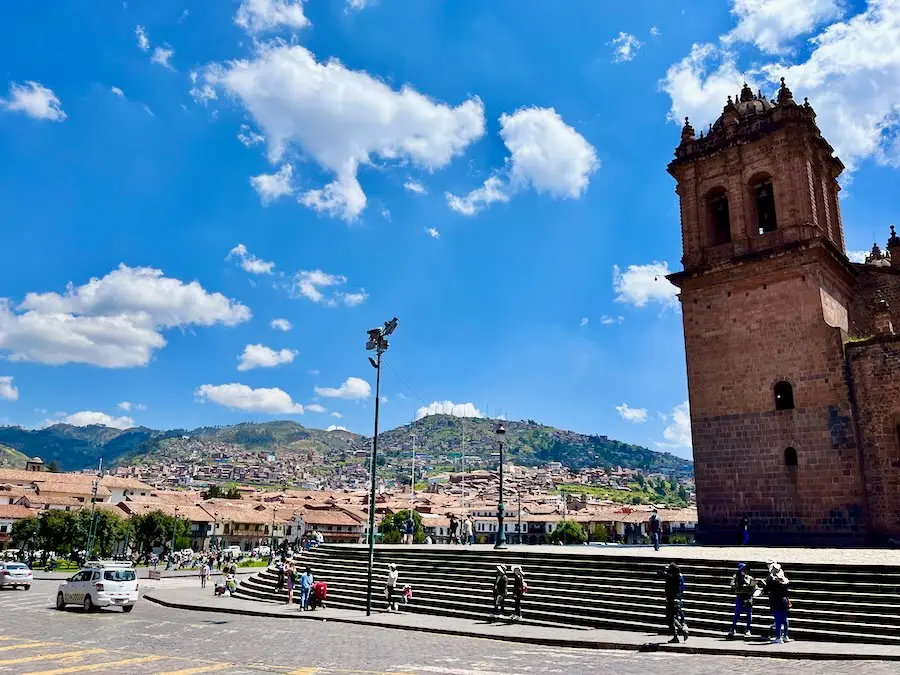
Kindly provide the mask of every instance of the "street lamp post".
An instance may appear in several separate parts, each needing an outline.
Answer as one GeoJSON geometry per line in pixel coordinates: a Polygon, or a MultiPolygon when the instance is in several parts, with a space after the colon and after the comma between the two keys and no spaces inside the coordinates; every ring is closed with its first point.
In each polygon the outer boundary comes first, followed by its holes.
{"type": "Polygon", "coordinates": [[[376,387],[374,431],[370,470],[369,526],[369,548],[367,578],[366,616],[371,616],[374,555],[375,502],[378,432],[380,393],[380,379],[382,356],[389,346],[387,338],[393,333],[397,326],[398,321],[395,316],[391,321],[386,322],[382,328],[376,328],[368,331],[369,338],[366,344],[366,350],[376,352],[376,359],[369,357],[369,361],[376,370],[376,387]]]}
{"type": "Polygon", "coordinates": [[[504,526],[504,488],[503,484],[504,464],[503,443],[506,431],[501,421],[495,432],[497,436],[499,444],[499,460],[500,464],[499,471],[499,492],[498,515],[498,533],[496,542],[494,548],[502,550],[507,548],[504,526]]]}
{"type": "Polygon", "coordinates": [[[270,565],[274,559],[275,545],[275,518],[277,511],[277,505],[273,509],[272,518],[271,541],[269,560],[270,565]]]}

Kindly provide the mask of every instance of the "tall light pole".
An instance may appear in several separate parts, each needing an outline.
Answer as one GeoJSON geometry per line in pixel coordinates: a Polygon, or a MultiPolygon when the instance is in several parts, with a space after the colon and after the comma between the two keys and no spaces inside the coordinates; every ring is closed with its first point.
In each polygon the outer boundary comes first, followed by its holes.
{"type": "Polygon", "coordinates": [[[274,560],[274,554],[276,545],[275,542],[275,518],[277,511],[277,505],[273,509],[272,518],[271,541],[269,560],[271,561],[274,560]]]}
{"type": "Polygon", "coordinates": [[[376,370],[376,386],[374,432],[370,469],[369,530],[368,574],[366,608],[366,616],[371,614],[374,556],[375,502],[378,432],[380,393],[380,378],[382,358],[383,353],[387,351],[389,344],[387,337],[391,335],[397,327],[398,320],[395,316],[391,321],[385,322],[383,327],[369,330],[366,346],[367,351],[375,351],[376,359],[369,357],[369,361],[376,370]]]}
{"type": "Polygon", "coordinates": [[[502,550],[507,548],[504,526],[504,488],[503,484],[504,464],[503,444],[506,430],[501,421],[495,431],[499,444],[499,460],[500,464],[499,471],[499,490],[498,517],[498,533],[496,542],[494,548],[502,550]]]}
{"type": "Polygon", "coordinates": [[[177,505],[175,508],[175,513],[173,523],[171,545],[169,559],[167,562],[167,568],[165,569],[170,569],[174,560],[175,544],[175,536],[178,518],[179,507],[177,505]]]}

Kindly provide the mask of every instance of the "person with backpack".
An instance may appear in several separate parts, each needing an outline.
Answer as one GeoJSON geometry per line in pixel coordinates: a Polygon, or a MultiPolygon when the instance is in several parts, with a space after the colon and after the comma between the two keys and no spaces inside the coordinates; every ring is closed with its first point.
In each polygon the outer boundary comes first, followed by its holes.
{"type": "Polygon", "coordinates": [[[496,567],[496,573],[493,586],[494,614],[503,614],[505,611],[505,601],[508,589],[508,577],[505,566],[499,563],[496,567]]]}
{"type": "Polygon", "coordinates": [[[789,595],[789,581],[780,565],[776,562],[772,562],[770,566],[770,572],[764,583],[764,591],[768,597],[769,605],[774,617],[774,636],[773,643],[778,644],[790,641],[789,632],[789,610],[791,606],[789,595]]]}
{"type": "Polygon", "coordinates": [[[658,571],[658,575],[663,577],[665,581],[666,622],[672,637],[668,642],[674,644],[679,643],[678,634],[682,635],[685,642],[688,640],[689,634],[683,610],[683,598],[685,585],[683,576],[677,564],[671,561],[666,567],[658,571]]]}
{"type": "Polygon", "coordinates": [[[287,604],[291,605],[293,601],[293,594],[295,582],[295,571],[293,563],[289,562],[285,570],[285,576],[287,591],[287,604]]]}
{"type": "Polygon", "coordinates": [[[514,618],[517,620],[521,619],[521,601],[523,596],[527,591],[527,585],[525,581],[523,571],[521,565],[513,565],[512,569],[513,573],[513,596],[515,604],[514,613],[514,618]]]}
{"type": "Polygon", "coordinates": [[[757,589],[757,582],[749,573],[746,563],[740,563],[737,567],[737,572],[731,579],[731,590],[735,595],[735,606],[732,625],[727,635],[728,640],[734,638],[737,624],[743,614],[746,614],[746,628],[743,636],[745,640],[751,638],[752,610],[753,597],[757,589]]]}

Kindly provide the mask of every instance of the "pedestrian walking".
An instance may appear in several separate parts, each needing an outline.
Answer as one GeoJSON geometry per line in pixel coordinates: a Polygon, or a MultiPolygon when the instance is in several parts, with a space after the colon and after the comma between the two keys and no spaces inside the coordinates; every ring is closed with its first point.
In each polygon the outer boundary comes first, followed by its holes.
{"type": "Polygon", "coordinates": [[[470,516],[466,516],[463,525],[463,543],[471,545],[474,541],[473,524],[470,516]]]}
{"type": "Polygon", "coordinates": [[[285,571],[287,594],[287,604],[290,605],[293,601],[293,595],[295,580],[295,571],[293,563],[289,562],[285,571]]]}
{"type": "Polygon", "coordinates": [[[390,563],[388,566],[388,575],[387,575],[385,591],[388,604],[388,611],[397,611],[397,602],[395,598],[396,587],[398,582],[399,574],[395,563],[390,563]]]}
{"type": "Polygon", "coordinates": [[[767,595],[770,608],[773,614],[774,622],[774,634],[773,643],[779,644],[783,642],[789,642],[789,611],[791,607],[791,602],[789,596],[789,581],[780,565],[773,561],[769,568],[769,574],[764,583],[764,591],[767,595]]]}
{"type": "Polygon", "coordinates": [[[276,567],[277,580],[277,584],[276,589],[279,593],[284,587],[285,577],[285,564],[283,560],[279,560],[276,567]]]}
{"type": "Polygon", "coordinates": [[[505,614],[505,603],[508,587],[508,577],[505,565],[499,563],[496,567],[496,573],[493,586],[494,614],[505,614]]]}
{"type": "Polygon", "coordinates": [[[200,569],[200,574],[201,588],[204,589],[206,588],[208,578],[210,574],[210,569],[207,563],[205,561],[200,569]]]}
{"type": "Polygon", "coordinates": [[[513,596],[515,605],[514,612],[514,617],[517,621],[522,618],[521,607],[521,601],[523,596],[527,591],[527,586],[521,565],[512,565],[513,579],[513,596]]]}
{"type": "Polygon", "coordinates": [[[406,539],[405,543],[409,545],[414,544],[415,522],[410,512],[405,524],[406,526],[406,539]]]}
{"type": "Polygon", "coordinates": [[[310,599],[310,594],[312,590],[314,579],[310,567],[306,567],[305,571],[300,577],[300,611],[305,611],[309,609],[310,599]]]}
{"type": "Polygon", "coordinates": [[[654,508],[649,520],[651,539],[655,550],[659,552],[661,540],[661,529],[662,531],[661,521],[659,517],[657,509],[654,508]]]}
{"type": "Polygon", "coordinates": [[[450,538],[450,544],[458,544],[458,533],[459,523],[457,520],[455,515],[451,515],[450,518],[449,528],[450,538]]]}
{"type": "Polygon", "coordinates": [[[687,641],[689,634],[683,610],[683,599],[685,583],[677,563],[670,562],[666,567],[658,571],[658,575],[663,577],[665,581],[666,619],[667,626],[672,637],[669,642],[675,644],[679,643],[679,633],[687,641]]]}
{"type": "Polygon", "coordinates": [[[626,523],[624,530],[624,543],[627,545],[633,543],[632,539],[633,537],[633,527],[631,523],[626,523]]]}
{"type": "Polygon", "coordinates": [[[745,546],[749,544],[749,518],[745,516],[741,518],[739,525],[738,540],[740,545],[744,545],[745,546]]]}
{"type": "Polygon", "coordinates": [[[735,605],[732,625],[727,635],[727,639],[733,639],[738,622],[742,616],[746,614],[746,628],[743,636],[745,640],[751,638],[752,616],[752,605],[754,596],[757,590],[757,582],[749,573],[746,563],[740,563],[737,567],[737,572],[731,579],[731,589],[735,596],[735,605]]]}

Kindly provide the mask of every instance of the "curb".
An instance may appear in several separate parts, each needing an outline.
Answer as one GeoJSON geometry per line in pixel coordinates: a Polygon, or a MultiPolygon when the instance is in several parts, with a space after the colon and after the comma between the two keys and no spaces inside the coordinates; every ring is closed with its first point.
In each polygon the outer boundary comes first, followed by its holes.
{"type": "MultiPolygon", "coordinates": [[[[43,572],[39,575],[38,573],[33,573],[33,580],[38,581],[57,581],[62,582],[79,571],[79,569],[74,571],[60,572],[55,572],[51,573],[43,572]],[[49,576],[49,574],[64,575],[66,576],[49,576]]],[[[199,569],[196,573],[188,574],[183,573],[166,575],[164,572],[161,576],[161,579],[178,579],[199,578],[199,569]]],[[[265,568],[239,568],[237,572],[237,576],[248,576],[265,570],[265,568]]],[[[141,576],[139,571],[137,577],[138,581],[149,580],[149,576],[141,576]]],[[[212,571],[210,576],[220,576],[222,571],[212,571]]],[[[146,568],[140,568],[141,571],[146,568]]]]}
{"type": "Polygon", "coordinates": [[[704,655],[791,660],[836,661],[873,661],[900,662],[900,654],[815,653],[761,650],[749,651],[727,648],[715,648],[687,646],[683,643],[676,646],[665,643],[653,643],[637,644],[563,638],[530,637],[498,634],[488,635],[476,631],[408,625],[391,625],[349,618],[333,618],[319,619],[304,613],[277,615],[269,612],[222,607],[198,606],[164,600],[145,593],[142,598],[157,605],[180,610],[237,615],[266,618],[316,620],[378,628],[416,632],[437,633],[443,635],[554,647],[569,648],[624,651],[643,653],[668,652],[691,655],[704,655]]]}

